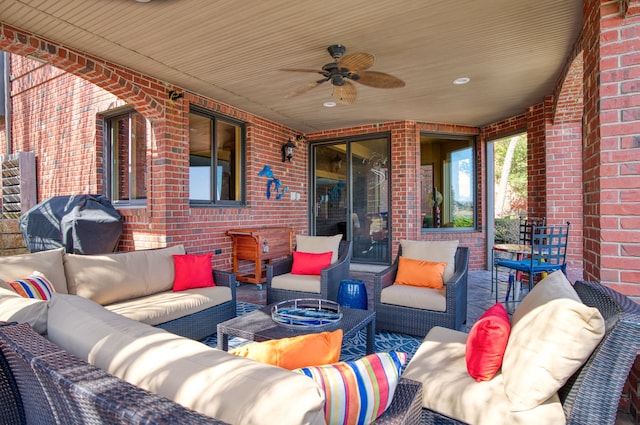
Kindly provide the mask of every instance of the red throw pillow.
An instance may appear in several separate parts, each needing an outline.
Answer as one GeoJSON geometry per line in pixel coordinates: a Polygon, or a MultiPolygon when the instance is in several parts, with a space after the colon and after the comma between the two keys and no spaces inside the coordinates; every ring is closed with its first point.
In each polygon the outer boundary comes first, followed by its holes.
{"type": "Polygon", "coordinates": [[[497,303],[484,313],[472,327],[468,336],[466,345],[465,354],[467,369],[470,375],[477,381],[487,381],[492,379],[500,369],[510,333],[510,323],[508,314],[504,306],[500,303],[497,303]]]}
{"type": "Polygon", "coordinates": [[[330,266],[331,262],[332,253],[331,251],[323,253],[313,253],[294,251],[293,254],[293,261],[291,274],[304,275],[320,275],[322,269],[330,266]]]}
{"type": "Polygon", "coordinates": [[[200,255],[184,254],[186,255],[172,255],[174,260],[175,274],[173,289],[174,292],[195,288],[211,287],[215,285],[212,272],[212,267],[211,263],[212,253],[200,255]]]}

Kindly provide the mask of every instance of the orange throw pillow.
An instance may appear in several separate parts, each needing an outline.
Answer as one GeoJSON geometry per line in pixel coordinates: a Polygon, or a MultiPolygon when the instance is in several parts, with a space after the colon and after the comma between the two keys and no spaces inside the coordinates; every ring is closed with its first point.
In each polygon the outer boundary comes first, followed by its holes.
{"type": "Polygon", "coordinates": [[[314,253],[295,251],[293,253],[293,262],[291,272],[291,274],[302,275],[321,275],[321,270],[331,265],[331,259],[333,254],[331,251],[323,253],[314,253]]]}
{"type": "Polygon", "coordinates": [[[446,267],[447,263],[443,262],[432,262],[420,260],[416,260],[400,256],[396,278],[394,284],[433,288],[438,289],[443,288],[443,274],[446,267]]]}
{"type": "Polygon", "coordinates": [[[260,362],[277,366],[291,370],[303,367],[323,365],[338,362],[341,350],[343,331],[339,329],[332,332],[323,332],[248,344],[229,351],[233,354],[249,358],[260,362]]]}
{"type": "Polygon", "coordinates": [[[500,369],[510,333],[510,323],[508,314],[504,306],[500,303],[496,303],[483,314],[473,326],[468,336],[465,351],[465,356],[468,373],[478,382],[491,380],[500,369]]]}

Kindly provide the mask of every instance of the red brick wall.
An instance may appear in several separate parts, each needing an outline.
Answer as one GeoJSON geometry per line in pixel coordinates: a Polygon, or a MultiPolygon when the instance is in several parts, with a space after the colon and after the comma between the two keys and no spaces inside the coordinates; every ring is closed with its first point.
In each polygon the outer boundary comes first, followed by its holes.
{"type": "MultiPolygon", "coordinates": [[[[419,123],[411,121],[401,121],[380,124],[338,129],[307,134],[308,141],[335,139],[349,136],[385,132],[390,132],[391,154],[390,168],[391,182],[391,203],[392,259],[396,254],[401,239],[420,240],[460,240],[461,245],[470,247],[470,269],[484,269],[486,265],[484,241],[486,237],[484,230],[467,232],[453,231],[422,233],[420,197],[415,195],[420,193],[420,132],[431,132],[455,135],[476,135],[480,132],[476,127],[460,126],[451,124],[419,123]]],[[[480,195],[478,208],[482,208],[483,195],[480,195]]],[[[482,180],[478,178],[478,191],[482,186],[482,180]]],[[[478,171],[485,168],[479,162],[478,171]]],[[[478,160],[485,157],[478,152],[478,160]]],[[[478,146],[480,153],[480,142],[478,146]]]]}
{"type": "MultiPolygon", "coordinates": [[[[167,84],[97,58],[90,58],[6,26],[0,26],[0,31],[6,36],[0,43],[2,49],[20,54],[35,53],[57,67],[45,66],[33,61],[17,58],[14,74],[19,77],[14,79],[14,101],[22,106],[16,110],[16,115],[42,124],[33,131],[17,133],[15,150],[35,150],[42,153],[38,159],[39,199],[58,194],[102,191],[102,177],[104,170],[102,146],[103,129],[100,114],[125,104],[132,105],[150,121],[147,140],[151,147],[149,193],[146,207],[119,209],[125,220],[125,232],[119,249],[132,249],[182,243],[193,253],[221,249],[222,253],[214,258],[214,266],[229,270],[231,258],[231,239],[224,234],[230,228],[270,225],[292,225],[301,233],[307,233],[307,150],[305,141],[299,141],[292,163],[281,163],[280,146],[296,134],[293,130],[221,103],[188,93],[180,101],[168,101],[167,84]],[[190,208],[188,202],[188,108],[189,102],[247,122],[247,205],[240,208],[190,208]],[[302,195],[299,201],[265,199],[265,179],[257,175],[264,165],[271,165],[275,175],[292,191],[302,195]],[[32,95],[43,99],[33,103],[32,95]],[[70,71],[80,78],[61,72],[70,71]],[[52,103],[51,93],[58,94],[52,103]]],[[[417,124],[410,121],[373,126],[365,126],[314,134],[315,139],[384,131],[392,132],[393,193],[392,206],[396,214],[393,222],[395,249],[399,240],[405,238],[460,239],[463,244],[472,246],[472,268],[484,267],[484,232],[421,234],[419,200],[411,194],[417,186],[419,174],[419,131],[430,131],[455,134],[478,134],[478,129],[444,124],[417,124]]],[[[16,128],[29,129],[27,123],[16,122],[16,128]]]]}
{"type": "Polygon", "coordinates": [[[637,1],[626,2],[627,16],[620,16],[617,3],[592,1],[585,3],[585,51],[585,164],[584,182],[586,203],[585,210],[585,235],[587,242],[585,253],[585,273],[588,278],[601,281],[626,294],[640,297],[640,249],[637,242],[640,238],[640,178],[640,139],[638,135],[640,128],[640,90],[637,85],[640,74],[640,56],[637,48],[640,38],[640,18],[637,1]]]}
{"type": "MultiPolygon", "coordinates": [[[[640,181],[639,177],[640,141],[637,135],[640,129],[638,77],[640,73],[640,63],[637,46],[640,39],[640,1],[628,0],[621,3],[589,0],[585,3],[583,36],[584,40],[584,109],[583,128],[584,137],[583,162],[584,198],[585,278],[600,281],[622,292],[637,298],[640,294],[640,250],[637,242],[640,238],[640,181]]],[[[636,424],[640,421],[640,397],[638,386],[640,371],[640,358],[636,358],[628,381],[624,388],[620,406],[624,409],[628,407],[636,424]]]]}
{"type": "MultiPolygon", "coordinates": [[[[115,101],[115,97],[93,85],[51,66],[44,66],[34,61],[12,55],[11,66],[12,82],[11,87],[13,102],[12,127],[13,151],[32,151],[36,153],[37,171],[37,190],[40,200],[56,195],[97,192],[94,118],[97,111],[106,108],[115,101]],[[77,98],[70,94],[81,94],[77,98]],[[80,113],[78,107],[85,111],[80,113]]],[[[5,147],[3,144],[0,148],[4,154],[5,147]]]]}
{"type": "Polygon", "coordinates": [[[214,256],[214,268],[231,269],[231,239],[224,234],[230,228],[272,225],[292,225],[300,233],[307,233],[307,149],[304,141],[299,142],[292,162],[282,163],[280,159],[280,146],[296,134],[293,130],[215,101],[187,93],[183,99],[172,103],[168,98],[168,89],[177,89],[162,82],[97,58],[86,57],[30,35],[0,24],[0,49],[23,55],[31,52],[49,61],[54,67],[14,55],[12,90],[14,109],[14,150],[32,150],[38,152],[38,191],[40,201],[52,195],[102,192],[102,177],[104,170],[102,146],[103,132],[101,114],[124,104],[132,105],[148,119],[147,138],[150,150],[147,206],[118,208],[125,221],[125,230],[119,248],[125,250],[184,243],[190,252],[222,250],[221,254],[214,256]],[[188,202],[188,120],[186,114],[190,102],[247,122],[247,205],[240,208],[190,208],[188,202]],[[265,199],[266,178],[257,176],[264,165],[271,165],[275,175],[291,190],[301,194],[300,201],[265,199]]]}

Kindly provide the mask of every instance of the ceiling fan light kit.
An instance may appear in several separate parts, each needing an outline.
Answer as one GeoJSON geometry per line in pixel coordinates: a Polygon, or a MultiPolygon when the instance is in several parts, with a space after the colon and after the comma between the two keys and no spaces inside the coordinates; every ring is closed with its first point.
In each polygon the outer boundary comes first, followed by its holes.
{"type": "Polygon", "coordinates": [[[320,70],[304,69],[281,69],[290,72],[319,73],[323,78],[300,88],[293,92],[290,97],[305,93],[325,82],[330,81],[333,88],[333,96],[338,103],[349,105],[355,102],[357,95],[356,86],[350,81],[355,81],[366,86],[377,88],[398,88],[406,86],[403,81],[392,75],[376,71],[366,71],[375,63],[375,57],[368,53],[357,53],[345,55],[346,47],[339,44],[328,46],[327,50],[335,62],[326,63],[320,70]]]}

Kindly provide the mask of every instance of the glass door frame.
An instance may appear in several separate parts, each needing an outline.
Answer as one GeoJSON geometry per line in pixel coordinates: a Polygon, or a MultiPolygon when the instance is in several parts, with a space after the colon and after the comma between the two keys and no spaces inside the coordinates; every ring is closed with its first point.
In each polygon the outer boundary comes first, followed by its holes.
{"type": "MultiPolygon", "coordinates": [[[[387,200],[386,204],[387,216],[387,227],[388,235],[386,245],[386,259],[383,261],[372,261],[364,259],[352,258],[352,262],[364,264],[382,264],[386,265],[391,264],[391,245],[393,229],[392,225],[393,214],[391,210],[392,200],[392,194],[391,133],[389,132],[380,132],[342,138],[336,138],[313,141],[308,142],[308,174],[309,178],[308,185],[309,189],[308,222],[309,235],[316,235],[316,220],[315,213],[317,195],[316,190],[316,150],[317,146],[345,145],[346,163],[347,170],[346,171],[347,178],[344,189],[348,207],[344,217],[350,217],[354,210],[353,197],[352,198],[354,180],[352,162],[352,154],[351,143],[377,139],[386,139],[386,153],[388,160],[387,167],[388,171],[387,200]]],[[[346,219],[346,232],[345,239],[353,241],[353,224],[352,220],[346,219]]]]}

